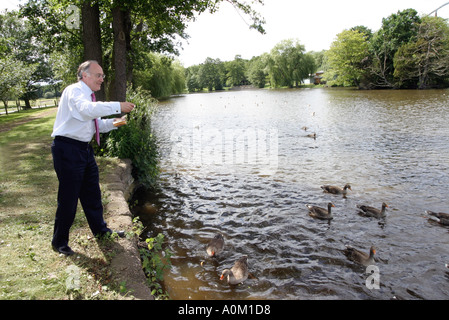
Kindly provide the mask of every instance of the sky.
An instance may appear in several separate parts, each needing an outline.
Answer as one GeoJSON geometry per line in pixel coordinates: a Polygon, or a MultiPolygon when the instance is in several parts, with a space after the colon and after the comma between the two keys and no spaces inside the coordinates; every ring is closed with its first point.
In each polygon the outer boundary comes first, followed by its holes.
{"type": "MultiPolygon", "coordinates": [[[[191,37],[186,41],[182,41],[179,59],[185,67],[197,64],[203,63],[207,57],[224,61],[232,61],[237,54],[246,60],[270,51],[277,43],[287,39],[296,39],[305,47],[306,51],[316,51],[327,50],[340,32],[358,25],[366,26],[374,32],[381,27],[382,19],[401,10],[413,8],[421,15],[428,14],[449,2],[445,0],[376,0],[372,1],[350,0],[264,0],[264,6],[256,4],[252,6],[259,12],[266,22],[264,26],[266,34],[262,35],[253,29],[249,29],[250,19],[236,10],[230,3],[223,1],[218,12],[211,14],[205,12],[198,16],[196,20],[189,23],[186,32],[191,37]]],[[[23,3],[27,0],[1,0],[0,10],[17,8],[18,3],[23,3]]],[[[438,16],[449,19],[449,4],[438,11],[438,16]]]]}

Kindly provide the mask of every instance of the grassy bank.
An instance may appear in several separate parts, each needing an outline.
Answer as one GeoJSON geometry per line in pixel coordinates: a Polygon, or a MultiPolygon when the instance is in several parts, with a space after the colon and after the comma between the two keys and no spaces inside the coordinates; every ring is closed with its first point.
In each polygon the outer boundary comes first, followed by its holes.
{"type": "MultiPolygon", "coordinates": [[[[56,113],[56,108],[32,109],[13,116],[0,116],[0,128],[8,128],[0,132],[0,261],[0,299],[123,299],[127,297],[126,283],[114,283],[109,266],[114,253],[112,240],[98,240],[92,237],[85,217],[80,207],[71,231],[70,245],[77,254],[70,257],[65,257],[54,252],[51,247],[58,183],[53,167],[50,145],[52,140],[50,136],[56,113]]],[[[102,158],[98,160],[101,175],[100,179],[114,168],[118,160],[102,158]]],[[[103,192],[104,202],[108,201],[107,192],[103,192]]],[[[105,212],[105,219],[109,218],[105,212]]]]}

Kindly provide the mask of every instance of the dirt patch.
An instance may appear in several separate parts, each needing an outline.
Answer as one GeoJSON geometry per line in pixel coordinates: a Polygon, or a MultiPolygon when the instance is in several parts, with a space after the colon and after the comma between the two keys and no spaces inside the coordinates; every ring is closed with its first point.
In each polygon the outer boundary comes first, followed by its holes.
{"type": "MultiPolygon", "coordinates": [[[[113,230],[121,230],[130,231],[132,228],[132,215],[127,202],[133,191],[132,164],[130,160],[121,160],[119,164],[113,172],[107,175],[102,182],[108,193],[108,197],[109,201],[105,208],[108,226],[113,230]]],[[[154,299],[149,288],[146,283],[146,277],[143,271],[139,254],[136,237],[126,238],[120,238],[114,243],[116,253],[111,262],[112,275],[117,283],[124,283],[126,289],[130,291],[131,295],[137,299],[148,300],[154,299]]]]}

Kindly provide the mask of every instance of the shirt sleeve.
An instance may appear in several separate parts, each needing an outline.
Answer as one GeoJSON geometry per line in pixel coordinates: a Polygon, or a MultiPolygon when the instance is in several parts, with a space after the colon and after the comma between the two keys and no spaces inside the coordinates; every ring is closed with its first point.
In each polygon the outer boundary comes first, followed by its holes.
{"type": "Polygon", "coordinates": [[[121,113],[120,102],[92,102],[80,88],[74,87],[69,95],[69,105],[70,111],[73,117],[79,120],[84,121],[93,120],[93,119],[102,117],[121,113]]]}
{"type": "Polygon", "coordinates": [[[118,127],[116,127],[113,125],[114,119],[102,119],[98,118],[99,127],[99,131],[102,133],[110,132],[109,131],[118,129],[118,127]]]}

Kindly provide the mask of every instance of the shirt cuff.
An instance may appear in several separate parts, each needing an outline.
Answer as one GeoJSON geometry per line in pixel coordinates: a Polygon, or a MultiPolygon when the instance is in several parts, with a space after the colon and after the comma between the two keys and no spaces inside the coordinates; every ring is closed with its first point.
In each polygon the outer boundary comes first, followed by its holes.
{"type": "Polygon", "coordinates": [[[112,102],[111,105],[112,110],[113,114],[120,114],[121,112],[120,102],[112,102]]]}

